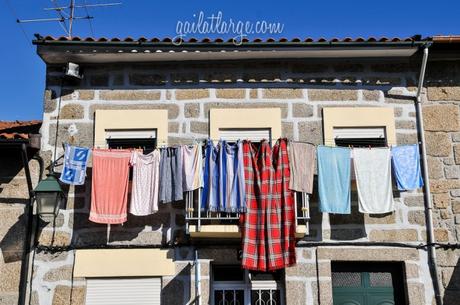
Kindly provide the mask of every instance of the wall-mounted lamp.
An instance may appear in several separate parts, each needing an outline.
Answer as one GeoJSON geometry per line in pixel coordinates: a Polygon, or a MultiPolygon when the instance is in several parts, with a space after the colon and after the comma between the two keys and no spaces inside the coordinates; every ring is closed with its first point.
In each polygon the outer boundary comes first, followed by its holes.
{"type": "Polygon", "coordinates": [[[59,182],[54,175],[50,174],[47,178],[39,182],[37,186],[34,191],[35,197],[37,204],[37,214],[42,215],[52,215],[57,216],[59,212],[59,207],[64,203],[65,199],[64,193],[59,182]]]}

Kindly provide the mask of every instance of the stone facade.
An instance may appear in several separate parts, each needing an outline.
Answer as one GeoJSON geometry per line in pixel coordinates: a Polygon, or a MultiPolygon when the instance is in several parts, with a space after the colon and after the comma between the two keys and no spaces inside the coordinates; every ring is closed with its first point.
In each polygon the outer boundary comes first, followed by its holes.
{"type": "MultiPolygon", "coordinates": [[[[99,109],[168,109],[168,144],[191,143],[191,139],[208,138],[209,108],[253,108],[280,107],[283,137],[323,144],[322,111],[323,107],[389,107],[394,108],[397,144],[417,143],[414,97],[419,61],[411,63],[361,63],[355,62],[321,63],[282,62],[278,63],[148,64],[85,67],[85,77],[80,82],[59,87],[60,72],[54,67],[48,67],[42,131],[42,148],[45,153],[54,151],[57,135],[57,155],[63,154],[61,143],[70,141],[83,146],[103,146],[93,142],[94,110],[99,109]],[[79,132],[71,138],[67,132],[72,124],[79,132]],[[61,122],[56,133],[57,117],[61,122]]],[[[308,242],[338,242],[342,241],[403,243],[414,247],[427,241],[422,191],[394,192],[396,212],[385,215],[362,215],[357,210],[357,196],[353,193],[352,215],[329,215],[319,213],[317,193],[312,196],[310,234],[297,243],[298,265],[286,269],[286,304],[332,304],[331,261],[340,260],[363,261],[404,261],[408,304],[432,304],[434,296],[425,250],[392,246],[331,247],[325,246],[312,247],[308,242]]],[[[34,259],[33,304],[84,304],[85,278],[73,278],[74,247],[108,246],[151,246],[173,247],[177,275],[163,278],[163,304],[186,304],[194,298],[193,249],[185,233],[183,203],[162,206],[157,214],[143,218],[130,215],[127,223],[122,226],[111,226],[109,235],[106,226],[88,222],[90,197],[91,171],[89,167],[87,185],[67,188],[68,201],[66,209],[62,209],[58,218],[42,228],[39,234],[39,246],[47,246],[49,251],[39,251],[34,259]]],[[[460,64],[444,65],[430,61],[423,98],[429,169],[433,194],[435,234],[438,243],[458,243],[460,239],[460,125],[458,104],[460,100],[460,79],[442,79],[439,69],[459,71],[460,64]]],[[[445,305],[453,305],[460,296],[460,250],[437,249],[445,305]]],[[[202,304],[208,304],[211,284],[210,263],[237,263],[237,245],[217,248],[208,247],[197,247],[202,269],[202,304]]]]}
{"type": "MultiPolygon", "coordinates": [[[[24,245],[26,233],[27,218],[24,214],[26,206],[29,204],[29,193],[24,169],[19,148],[6,148],[3,146],[0,150],[0,254],[0,305],[14,305],[18,303],[19,289],[18,289],[21,277],[22,260],[24,252],[24,245]]],[[[40,171],[38,161],[30,159],[29,166],[34,187],[38,180],[40,171]]],[[[30,158],[38,151],[34,150],[27,151],[30,158]]]]}

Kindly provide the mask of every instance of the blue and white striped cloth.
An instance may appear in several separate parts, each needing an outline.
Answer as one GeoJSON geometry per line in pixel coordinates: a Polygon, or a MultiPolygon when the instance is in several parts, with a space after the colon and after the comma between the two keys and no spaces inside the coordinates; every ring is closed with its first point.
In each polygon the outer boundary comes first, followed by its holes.
{"type": "Polygon", "coordinates": [[[67,184],[74,185],[82,185],[85,183],[87,162],[89,158],[90,152],[89,148],[73,146],[66,144],[65,147],[64,162],[64,166],[60,177],[60,181],[67,184]]]}

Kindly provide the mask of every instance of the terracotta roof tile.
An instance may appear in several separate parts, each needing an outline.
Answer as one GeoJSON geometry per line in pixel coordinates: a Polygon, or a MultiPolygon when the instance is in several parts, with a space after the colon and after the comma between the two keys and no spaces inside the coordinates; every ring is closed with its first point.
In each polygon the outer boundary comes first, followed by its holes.
{"type": "MultiPolygon", "coordinates": [[[[244,38],[242,42],[265,43],[283,43],[292,42],[296,43],[305,42],[399,42],[422,41],[421,35],[416,35],[411,37],[395,37],[391,38],[387,37],[358,37],[354,38],[350,37],[340,38],[335,37],[331,38],[319,37],[321,38],[314,39],[310,37],[302,38],[299,37],[287,38],[282,37],[277,39],[271,38],[255,38],[251,40],[244,38]]],[[[58,37],[49,36],[39,37],[39,40],[52,41],[75,41],[98,42],[145,42],[147,41],[155,43],[163,42],[164,43],[169,43],[173,41],[170,37],[157,37],[147,38],[142,36],[138,38],[128,37],[123,38],[117,37],[110,38],[102,37],[97,38],[93,37],[82,37],[76,36],[69,38],[64,36],[58,37]]],[[[205,37],[201,39],[192,37],[185,40],[188,43],[219,43],[232,42],[232,39],[226,40],[222,38],[211,38],[205,37]]],[[[423,40],[429,39],[427,37],[423,40]]]]}
{"type": "Polygon", "coordinates": [[[34,120],[30,121],[0,121],[0,139],[28,139],[30,134],[38,134],[42,122],[38,120],[34,120]]]}

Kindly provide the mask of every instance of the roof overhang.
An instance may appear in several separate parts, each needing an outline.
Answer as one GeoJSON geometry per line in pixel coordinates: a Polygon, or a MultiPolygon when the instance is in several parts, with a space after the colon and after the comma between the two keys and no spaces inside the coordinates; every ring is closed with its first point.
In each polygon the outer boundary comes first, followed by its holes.
{"type": "Polygon", "coordinates": [[[414,55],[425,42],[389,42],[359,43],[355,42],[347,43],[343,42],[309,43],[285,43],[281,44],[265,43],[249,43],[237,46],[230,43],[208,44],[197,43],[176,45],[172,43],[114,42],[57,41],[36,41],[37,51],[46,64],[63,64],[69,62],[91,64],[131,62],[215,61],[232,60],[310,59],[380,58],[406,58],[414,55]]]}

